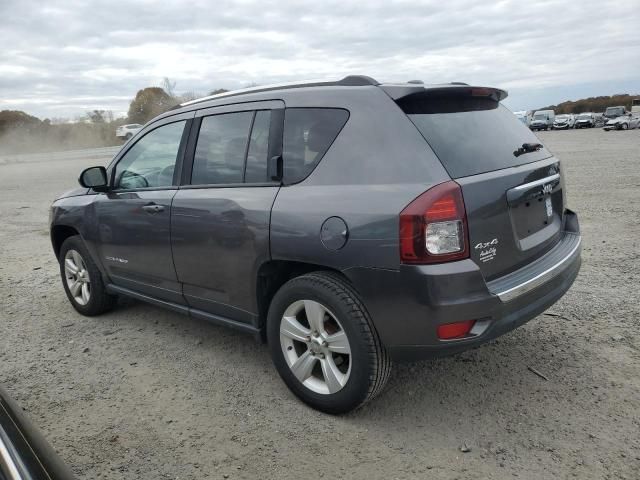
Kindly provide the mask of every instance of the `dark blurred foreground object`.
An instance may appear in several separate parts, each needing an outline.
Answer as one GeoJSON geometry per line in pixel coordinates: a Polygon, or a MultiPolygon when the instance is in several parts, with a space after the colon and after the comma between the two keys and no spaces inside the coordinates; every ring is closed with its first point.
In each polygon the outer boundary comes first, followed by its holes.
{"type": "Polygon", "coordinates": [[[0,386],[0,480],[71,480],[75,478],[69,468],[64,465],[52,448],[26,417],[21,408],[10,398],[4,389],[0,386]]]}

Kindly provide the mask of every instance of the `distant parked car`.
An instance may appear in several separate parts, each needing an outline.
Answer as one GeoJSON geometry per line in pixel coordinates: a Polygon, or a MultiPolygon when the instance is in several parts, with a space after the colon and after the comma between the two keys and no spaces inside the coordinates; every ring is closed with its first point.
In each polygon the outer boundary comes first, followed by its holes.
{"type": "Polygon", "coordinates": [[[626,113],[626,114],[610,120],[605,124],[604,129],[605,131],[614,130],[622,130],[633,129],[638,128],[638,124],[640,123],[640,116],[630,113],[626,113]]]}
{"type": "Polygon", "coordinates": [[[575,124],[575,116],[572,114],[563,114],[555,117],[552,127],[552,129],[558,129],[556,130],[574,128],[575,124]]]}
{"type": "Polygon", "coordinates": [[[513,112],[516,117],[526,126],[530,126],[533,116],[532,111],[528,110],[530,111],[519,111],[513,112]]]}
{"type": "Polygon", "coordinates": [[[607,107],[603,115],[605,118],[605,123],[608,120],[612,120],[629,113],[624,106],[615,106],[613,107],[607,107]]]}
{"type": "Polygon", "coordinates": [[[592,112],[586,112],[578,115],[576,119],[574,128],[578,129],[583,128],[593,128],[596,124],[596,115],[592,112]]]}
{"type": "Polygon", "coordinates": [[[142,129],[143,126],[139,124],[129,124],[120,126],[116,130],[116,137],[122,138],[129,139],[135,135],[138,131],[142,129]]]}
{"type": "Polygon", "coordinates": [[[555,117],[555,112],[552,110],[541,110],[535,112],[530,126],[531,130],[548,130],[552,128],[555,117]]]}

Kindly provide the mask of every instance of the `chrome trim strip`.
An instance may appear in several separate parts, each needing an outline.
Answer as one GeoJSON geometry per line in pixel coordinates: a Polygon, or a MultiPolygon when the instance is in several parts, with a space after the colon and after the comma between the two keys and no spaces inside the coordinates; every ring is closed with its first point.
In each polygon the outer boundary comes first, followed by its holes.
{"type": "Polygon", "coordinates": [[[580,248],[582,239],[580,236],[578,242],[566,257],[565,257],[556,264],[537,275],[518,285],[503,291],[494,293],[499,297],[502,302],[508,302],[532,290],[541,285],[564,270],[569,262],[574,258],[576,251],[580,248]]]}
{"type": "Polygon", "coordinates": [[[518,191],[522,190],[526,190],[530,188],[550,182],[560,179],[560,174],[558,173],[548,177],[525,184],[523,184],[513,188],[513,189],[518,191]]]}
{"type": "Polygon", "coordinates": [[[22,480],[23,478],[18,468],[1,436],[0,439],[0,465],[5,468],[0,469],[6,472],[9,476],[9,480],[22,480]]]}

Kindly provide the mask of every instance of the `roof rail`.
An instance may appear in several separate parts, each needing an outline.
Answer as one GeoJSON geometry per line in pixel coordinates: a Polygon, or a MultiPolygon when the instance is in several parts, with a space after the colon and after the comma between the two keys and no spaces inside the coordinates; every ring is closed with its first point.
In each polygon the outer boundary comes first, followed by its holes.
{"type": "Polygon", "coordinates": [[[313,80],[302,82],[282,83],[241,89],[208,96],[183,103],[173,108],[178,108],[203,102],[216,99],[229,97],[251,93],[255,93],[292,88],[299,88],[319,86],[366,86],[370,85],[374,86],[379,85],[379,82],[370,77],[362,75],[350,75],[336,81],[328,80],[313,80]]]}

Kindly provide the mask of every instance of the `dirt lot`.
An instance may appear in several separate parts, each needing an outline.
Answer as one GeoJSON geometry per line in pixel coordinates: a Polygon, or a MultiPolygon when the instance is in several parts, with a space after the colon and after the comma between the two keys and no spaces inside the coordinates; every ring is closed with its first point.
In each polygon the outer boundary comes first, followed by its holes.
{"type": "Polygon", "coordinates": [[[583,268],[572,290],[548,312],[491,344],[455,357],[397,366],[386,392],[368,406],[345,417],[330,417],[309,409],[291,395],[272,368],[266,347],[244,335],[131,301],[107,315],[89,319],[75,313],[63,293],[47,232],[48,206],[57,193],[71,187],[87,160],[0,159],[0,380],[18,400],[81,479],[302,478],[533,478],[640,478],[640,248],[640,130],[607,133],[599,130],[540,133],[541,139],[564,161],[570,207],[579,212],[584,237],[583,268]],[[549,380],[536,376],[528,367],[543,373],[549,380]]]}

